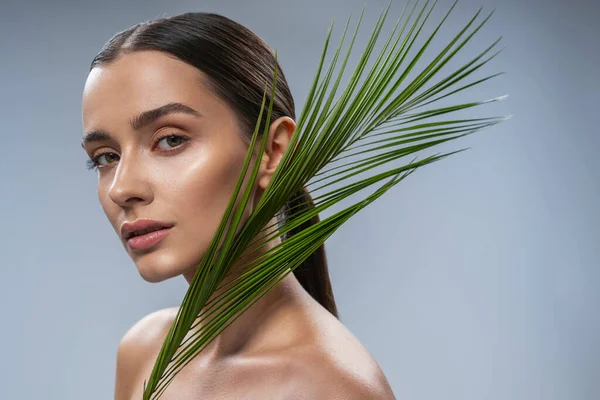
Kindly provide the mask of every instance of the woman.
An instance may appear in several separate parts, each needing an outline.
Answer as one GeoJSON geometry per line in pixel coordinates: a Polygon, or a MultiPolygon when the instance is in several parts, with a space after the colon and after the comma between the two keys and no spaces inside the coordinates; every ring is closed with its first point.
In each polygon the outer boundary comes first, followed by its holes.
{"type": "MultiPolygon", "coordinates": [[[[114,36],[94,59],[84,88],[82,104],[84,135],[82,145],[89,157],[89,168],[98,169],[98,196],[104,211],[142,277],[149,282],[158,282],[180,275],[190,282],[220,222],[240,173],[260,109],[265,83],[272,80],[275,63],[273,52],[262,40],[246,28],[223,16],[207,13],[187,13],[138,24],[114,36]]],[[[328,274],[324,249],[322,245],[302,266],[291,273],[229,326],[180,372],[161,399],[394,399],[392,391],[381,369],[368,352],[338,319],[328,274]]],[[[115,396],[117,400],[142,399],[143,381],[148,378],[157,355],[177,312],[177,307],[155,312],[141,319],[124,335],[118,348],[115,396]]],[[[293,98],[278,65],[279,73],[272,115],[269,124],[267,143],[246,218],[265,189],[287,147],[296,125],[293,98]]],[[[253,257],[276,245],[278,238],[255,251],[253,257]]],[[[304,189],[299,203],[313,204],[309,195],[304,189]]],[[[233,279],[241,270],[235,269],[226,279],[233,279]]]]}

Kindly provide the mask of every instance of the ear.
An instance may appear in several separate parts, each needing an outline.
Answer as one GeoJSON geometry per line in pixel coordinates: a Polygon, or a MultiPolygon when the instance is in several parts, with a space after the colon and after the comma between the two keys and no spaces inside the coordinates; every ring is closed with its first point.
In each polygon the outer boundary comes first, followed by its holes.
{"type": "Polygon", "coordinates": [[[261,161],[260,176],[258,179],[258,185],[261,190],[261,192],[265,190],[288,146],[296,127],[295,121],[291,117],[285,116],[279,118],[272,123],[269,129],[264,152],[261,161]]]}

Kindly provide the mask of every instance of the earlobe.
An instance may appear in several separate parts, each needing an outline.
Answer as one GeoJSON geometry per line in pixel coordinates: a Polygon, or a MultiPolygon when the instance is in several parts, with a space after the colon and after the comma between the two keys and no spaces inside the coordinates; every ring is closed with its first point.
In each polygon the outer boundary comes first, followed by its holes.
{"type": "Polygon", "coordinates": [[[262,167],[261,175],[259,179],[259,186],[265,190],[289,144],[296,127],[295,121],[291,118],[287,116],[279,118],[272,123],[269,129],[267,141],[263,155],[263,159],[264,167],[262,167]]]}

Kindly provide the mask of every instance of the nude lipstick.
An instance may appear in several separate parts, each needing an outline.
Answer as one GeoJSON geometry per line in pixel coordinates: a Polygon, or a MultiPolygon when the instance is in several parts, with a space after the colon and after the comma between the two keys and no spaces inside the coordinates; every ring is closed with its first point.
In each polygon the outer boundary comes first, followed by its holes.
{"type": "Polygon", "coordinates": [[[128,246],[133,250],[143,250],[151,248],[157,244],[169,234],[173,226],[173,224],[147,219],[138,219],[132,223],[126,222],[121,225],[121,235],[123,239],[127,241],[128,246]]]}

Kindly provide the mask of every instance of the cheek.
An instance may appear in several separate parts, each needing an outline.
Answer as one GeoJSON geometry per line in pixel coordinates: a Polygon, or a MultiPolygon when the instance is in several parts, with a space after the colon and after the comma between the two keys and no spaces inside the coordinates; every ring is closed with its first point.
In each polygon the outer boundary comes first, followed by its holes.
{"type": "Polygon", "coordinates": [[[233,191],[243,163],[238,157],[234,157],[230,154],[217,153],[198,155],[194,158],[185,161],[169,176],[164,176],[165,185],[162,189],[169,193],[173,205],[177,207],[174,211],[180,213],[179,217],[195,219],[201,218],[207,222],[213,220],[220,221],[233,191]]]}
{"type": "MultiPolygon", "coordinates": [[[[220,223],[236,184],[243,165],[246,149],[228,149],[224,151],[222,144],[218,151],[206,147],[202,152],[196,152],[193,157],[183,157],[177,169],[177,173],[169,178],[165,176],[163,182],[170,182],[162,188],[164,194],[168,196],[169,207],[174,213],[182,228],[185,227],[188,236],[197,244],[200,237],[207,245],[216,231],[220,223]]],[[[239,200],[243,194],[243,187],[240,191],[239,200]]]]}

